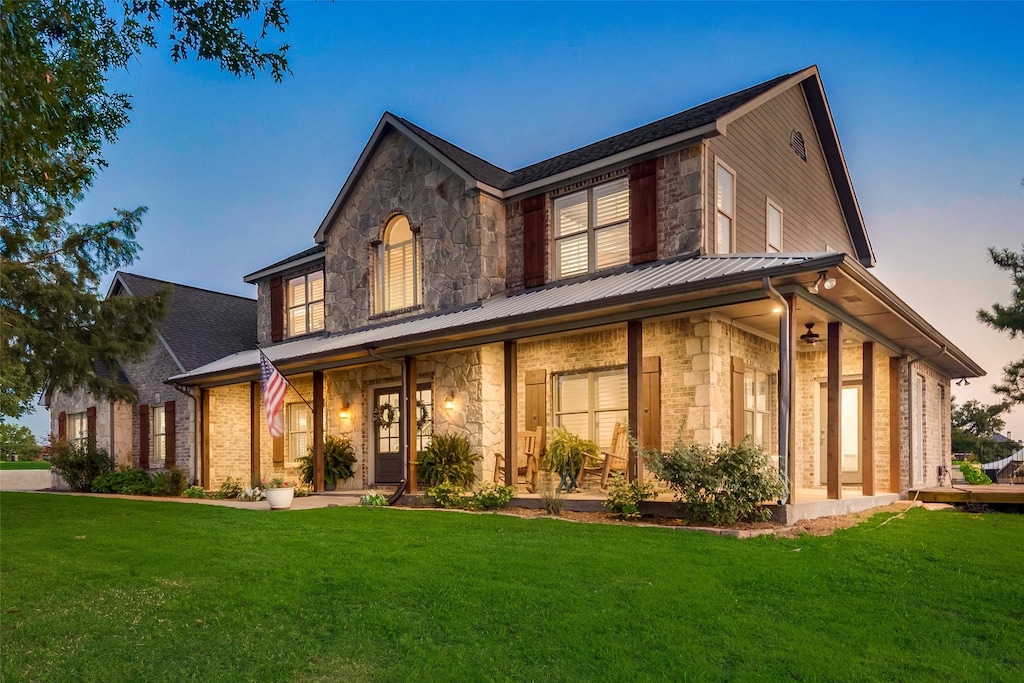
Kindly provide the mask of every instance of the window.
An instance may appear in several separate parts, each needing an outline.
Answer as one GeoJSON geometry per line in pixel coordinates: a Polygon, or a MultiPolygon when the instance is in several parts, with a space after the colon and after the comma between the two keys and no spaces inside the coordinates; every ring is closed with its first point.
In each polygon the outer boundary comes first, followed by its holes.
{"type": "Polygon", "coordinates": [[[630,255],[629,188],[628,179],[623,178],[555,199],[554,204],[554,279],[562,279],[628,263],[630,255]]]}
{"type": "Polygon", "coordinates": [[[925,383],[922,375],[914,374],[912,389],[912,413],[911,417],[912,429],[913,452],[912,473],[913,485],[921,485],[924,481],[924,462],[925,446],[924,441],[926,437],[924,422],[925,390],[925,383]]]}
{"type": "Polygon", "coordinates": [[[556,425],[582,437],[596,441],[601,449],[610,449],[615,423],[627,424],[628,418],[628,382],[625,367],[608,370],[561,375],[556,377],[556,425]]]}
{"type": "Polygon", "coordinates": [[[417,390],[417,452],[422,451],[431,443],[433,435],[433,415],[432,390],[429,385],[420,385],[417,390]]]}
{"type": "Polygon", "coordinates": [[[87,415],[84,411],[79,413],[68,414],[66,418],[67,422],[67,441],[74,446],[83,446],[87,443],[88,437],[88,426],[87,415]]]}
{"type": "Polygon", "coordinates": [[[150,407],[151,418],[152,422],[151,433],[151,439],[152,441],[150,459],[150,467],[159,467],[163,466],[166,455],[166,431],[165,408],[161,405],[155,405],[150,407]]]}
{"type": "Polygon", "coordinates": [[[324,271],[318,271],[287,280],[287,314],[288,336],[293,337],[324,329],[324,271]]]}
{"type": "Polygon", "coordinates": [[[421,276],[419,270],[418,235],[412,231],[409,221],[403,216],[396,216],[389,223],[385,231],[378,258],[379,273],[377,310],[381,313],[418,306],[420,302],[421,276]]]}
{"type": "Polygon", "coordinates": [[[774,382],[774,375],[761,371],[747,368],[744,373],[744,434],[749,437],[754,445],[762,447],[769,451],[774,450],[771,435],[770,395],[771,387],[774,382]]]}
{"type": "Polygon", "coordinates": [[[287,459],[294,462],[300,457],[307,455],[309,448],[312,444],[313,428],[311,410],[303,403],[288,403],[286,407],[286,431],[287,459]]]}
{"type": "Polygon", "coordinates": [[[735,225],[735,174],[721,162],[717,162],[715,179],[716,185],[715,193],[716,209],[715,253],[724,254],[733,252],[735,225]]]}
{"type": "Polygon", "coordinates": [[[778,253],[782,251],[783,237],[783,213],[781,209],[769,199],[766,205],[766,253],[778,253]]]}

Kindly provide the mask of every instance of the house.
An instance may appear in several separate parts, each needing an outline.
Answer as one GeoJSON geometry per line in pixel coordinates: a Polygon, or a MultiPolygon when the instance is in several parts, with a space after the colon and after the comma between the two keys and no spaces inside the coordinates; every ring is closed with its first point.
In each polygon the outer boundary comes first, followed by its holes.
{"type": "Polygon", "coordinates": [[[193,370],[229,354],[256,347],[256,300],[117,271],[107,293],[107,297],[126,296],[148,297],[167,287],[170,291],[167,316],[157,324],[157,341],[143,359],[137,362],[123,361],[116,368],[98,367],[97,372],[132,386],[138,396],[135,404],[96,398],[83,389],[70,394],[57,390],[48,393],[45,398],[51,421],[51,433],[61,440],[82,441],[90,439],[113,456],[117,465],[156,471],[176,467],[186,471],[190,481],[195,479],[195,403],[191,395],[165,383],[169,376],[193,370]]]}
{"type": "MultiPolygon", "coordinates": [[[[258,289],[260,346],[294,385],[285,403],[286,436],[269,440],[260,398],[257,351],[247,350],[177,375],[170,381],[197,394],[200,406],[202,482],[211,488],[227,477],[290,476],[299,457],[329,434],[351,437],[360,457],[354,489],[415,479],[415,454],[434,432],[461,432],[484,454],[478,473],[486,481],[503,459],[511,483],[520,432],[541,430],[543,442],[558,425],[608,445],[619,423],[647,446],[671,447],[676,438],[709,443],[750,438],[770,451],[789,482],[788,504],[822,502],[815,514],[894,499],[912,487],[935,483],[950,458],[949,381],[983,374],[982,369],[870,273],[875,259],[817,68],[811,66],[515,171],[506,171],[391,113],[385,113],[317,230],[313,247],[245,276],[258,289]]],[[[630,455],[629,476],[650,476],[635,454],[630,455]]]]}

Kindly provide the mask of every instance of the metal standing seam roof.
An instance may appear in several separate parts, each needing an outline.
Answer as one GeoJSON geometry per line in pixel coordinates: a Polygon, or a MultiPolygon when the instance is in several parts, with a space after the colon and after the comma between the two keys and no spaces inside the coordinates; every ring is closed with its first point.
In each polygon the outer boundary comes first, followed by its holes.
{"type": "MultiPolygon", "coordinates": [[[[327,353],[370,348],[409,337],[451,332],[484,324],[502,322],[540,313],[555,314],[562,310],[649,292],[653,294],[677,287],[700,284],[714,287],[715,281],[743,275],[747,279],[788,266],[809,266],[818,259],[836,259],[836,253],[707,256],[641,266],[636,268],[600,275],[581,281],[561,284],[487,300],[473,307],[374,325],[357,330],[291,341],[264,348],[263,352],[273,362],[291,361],[327,353]]],[[[169,379],[173,383],[186,384],[188,379],[258,367],[259,352],[255,349],[231,355],[169,379]]]]}

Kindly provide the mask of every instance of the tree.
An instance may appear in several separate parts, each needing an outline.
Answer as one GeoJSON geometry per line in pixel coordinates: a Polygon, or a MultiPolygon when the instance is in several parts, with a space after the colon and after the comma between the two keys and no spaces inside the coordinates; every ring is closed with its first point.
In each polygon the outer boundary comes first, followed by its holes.
{"type": "Polygon", "coordinates": [[[958,453],[967,453],[975,455],[981,463],[988,462],[1004,457],[1017,449],[1019,445],[1012,441],[999,441],[994,437],[1004,428],[1005,423],[1001,416],[1011,405],[1007,403],[985,405],[976,400],[969,400],[959,406],[954,398],[951,405],[952,431],[952,451],[958,453]]]}
{"type": "Polygon", "coordinates": [[[41,450],[34,436],[28,427],[0,422],[0,460],[10,460],[12,455],[16,455],[23,460],[35,459],[41,450]]]}
{"type": "Polygon", "coordinates": [[[16,417],[32,410],[31,398],[44,387],[68,390],[83,386],[98,396],[131,400],[131,389],[93,373],[98,363],[114,368],[118,359],[139,359],[154,341],[154,326],[166,310],[166,292],[148,299],[121,297],[103,300],[98,288],[103,275],[135,261],[139,248],[135,238],[146,208],[115,209],[112,219],[93,225],[73,224],[68,218],[105,164],[102,145],[116,141],[118,131],[129,122],[130,95],[108,90],[107,78],[146,48],[157,47],[157,30],[168,30],[171,57],[176,61],[193,58],[215,62],[234,76],[253,76],[268,69],[277,82],[288,72],[287,44],[268,50],[261,45],[272,28],[282,32],[289,21],[280,0],[123,0],[119,6],[99,0],[0,0],[0,106],[3,114],[0,128],[0,390],[2,415],[16,417]],[[260,19],[259,41],[250,41],[240,26],[255,16],[260,19]]]}
{"type": "MultiPolygon", "coordinates": [[[[995,265],[1010,272],[1013,283],[1010,302],[1006,307],[999,303],[994,303],[990,311],[982,309],[977,314],[980,321],[997,330],[1009,333],[1011,339],[1015,339],[1018,334],[1024,335],[1024,247],[1020,253],[1013,252],[1008,249],[999,250],[989,247],[989,255],[995,265]]],[[[1010,403],[1024,403],[1024,358],[1007,365],[1003,370],[1002,382],[992,387],[995,392],[1004,395],[1010,403]]]]}

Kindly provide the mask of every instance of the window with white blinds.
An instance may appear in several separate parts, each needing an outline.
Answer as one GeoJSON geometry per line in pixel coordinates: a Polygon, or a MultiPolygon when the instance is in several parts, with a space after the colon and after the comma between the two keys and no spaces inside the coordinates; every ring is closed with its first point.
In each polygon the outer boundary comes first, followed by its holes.
{"type": "Polygon", "coordinates": [[[150,413],[152,422],[151,433],[151,437],[152,445],[150,455],[150,467],[162,467],[164,463],[166,455],[166,431],[165,408],[161,405],[154,405],[150,407],[150,413]]]}
{"type": "Polygon", "coordinates": [[[628,381],[625,367],[608,370],[558,375],[556,379],[555,416],[557,425],[579,436],[596,441],[602,449],[610,449],[615,423],[627,424],[628,418],[628,381]]]}
{"type": "Polygon", "coordinates": [[[84,446],[88,440],[88,421],[86,412],[72,413],[67,415],[67,441],[73,445],[78,446],[84,446]]]}
{"type": "Polygon", "coordinates": [[[771,405],[769,399],[775,379],[775,375],[749,368],[744,373],[744,434],[749,437],[754,445],[763,447],[767,450],[774,450],[771,441],[771,416],[770,411],[771,405]]]}
{"type": "Polygon", "coordinates": [[[629,191],[628,179],[623,178],[555,199],[554,204],[554,279],[562,279],[628,263],[630,254],[629,191]]]}
{"type": "Polygon", "coordinates": [[[715,253],[723,254],[732,253],[734,249],[735,215],[735,174],[720,161],[716,166],[715,185],[716,219],[715,242],[715,253]]]}
{"type": "Polygon", "coordinates": [[[325,318],[324,309],[324,271],[318,271],[287,280],[287,318],[288,336],[297,336],[324,329],[325,318]]]}
{"type": "Polygon", "coordinates": [[[286,439],[288,460],[295,462],[299,457],[306,456],[312,443],[312,413],[304,403],[291,403],[286,405],[286,439]]]}
{"type": "Polygon", "coordinates": [[[419,305],[420,287],[420,276],[418,264],[418,237],[412,230],[408,220],[403,216],[396,216],[389,224],[385,232],[379,255],[378,313],[403,309],[419,305]]]}

